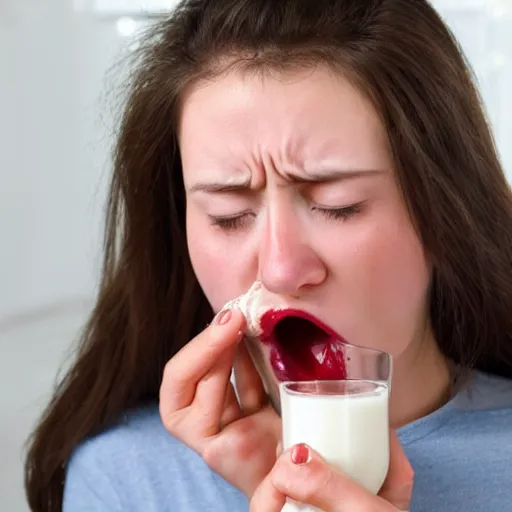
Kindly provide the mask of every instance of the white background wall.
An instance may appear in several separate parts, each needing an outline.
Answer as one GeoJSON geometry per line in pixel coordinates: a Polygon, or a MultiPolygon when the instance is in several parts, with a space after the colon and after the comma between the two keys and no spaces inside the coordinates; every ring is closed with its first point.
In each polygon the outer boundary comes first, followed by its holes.
{"type": "MultiPolygon", "coordinates": [[[[129,32],[132,27],[128,19],[120,23],[115,18],[93,17],[90,6],[118,7],[121,0],[0,0],[0,509],[15,512],[26,510],[21,491],[21,444],[49,392],[56,371],[85,316],[96,286],[100,258],[102,213],[108,172],[108,152],[111,121],[109,92],[111,83],[105,75],[122,51],[131,44],[130,38],[120,35],[119,30],[129,32]]],[[[445,10],[447,18],[460,38],[477,72],[495,129],[499,148],[506,168],[512,178],[512,95],[507,92],[512,89],[512,1],[474,0],[437,0],[436,5],[456,7],[445,10]]],[[[132,8],[139,0],[126,0],[132,8]]]]}
{"type": "Polygon", "coordinates": [[[104,92],[103,75],[121,44],[113,23],[95,21],[90,15],[74,13],[71,0],[4,0],[0,5],[0,57],[1,67],[0,100],[0,259],[0,318],[76,297],[87,296],[93,292],[97,267],[99,220],[105,187],[102,179],[106,160],[106,134],[99,99],[104,92]]]}

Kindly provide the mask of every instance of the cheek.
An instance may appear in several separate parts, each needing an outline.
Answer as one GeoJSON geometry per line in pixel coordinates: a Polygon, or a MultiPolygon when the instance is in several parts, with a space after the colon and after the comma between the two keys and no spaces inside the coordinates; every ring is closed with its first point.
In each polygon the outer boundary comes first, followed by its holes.
{"type": "Polygon", "coordinates": [[[225,239],[222,235],[215,233],[211,226],[200,216],[189,210],[187,214],[187,240],[190,259],[194,272],[207,299],[215,311],[220,310],[226,302],[245,292],[248,288],[252,281],[245,276],[243,258],[233,256],[237,254],[235,244],[225,239]],[[249,284],[244,283],[249,280],[249,284]]]}
{"type": "Polygon", "coordinates": [[[408,220],[404,222],[382,222],[370,228],[346,256],[350,261],[345,260],[345,267],[351,271],[346,275],[347,287],[351,297],[347,297],[351,328],[354,334],[363,344],[391,352],[395,355],[402,352],[411,343],[418,331],[424,324],[425,319],[430,272],[421,243],[408,220]]]}
{"type": "Polygon", "coordinates": [[[429,269],[421,243],[412,229],[403,229],[400,233],[390,234],[379,247],[381,256],[378,260],[379,264],[374,267],[376,271],[373,277],[378,286],[381,307],[388,303],[390,318],[400,322],[413,318],[417,318],[420,313],[424,311],[426,297],[429,281],[429,269]]]}

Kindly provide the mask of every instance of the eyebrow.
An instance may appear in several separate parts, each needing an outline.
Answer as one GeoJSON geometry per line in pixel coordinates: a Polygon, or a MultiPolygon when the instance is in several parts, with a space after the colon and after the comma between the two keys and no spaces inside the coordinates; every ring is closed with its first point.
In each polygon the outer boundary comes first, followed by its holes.
{"type": "Polygon", "coordinates": [[[189,188],[189,193],[200,191],[204,192],[213,193],[230,192],[235,191],[246,190],[250,188],[251,180],[250,176],[246,179],[238,181],[231,180],[228,182],[220,183],[222,182],[214,183],[216,182],[208,183],[198,183],[189,188]]]}
{"type": "MultiPolygon", "coordinates": [[[[309,172],[307,177],[303,177],[295,175],[287,174],[293,181],[299,183],[327,183],[335,181],[343,181],[357,178],[373,176],[386,172],[382,169],[360,169],[358,170],[349,170],[321,171],[309,172]]],[[[251,180],[249,176],[249,178],[236,182],[232,180],[229,182],[198,183],[189,188],[189,193],[200,191],[210,193],[224,193],[236,191],[246,190],[250,188],[251,180]]]]}

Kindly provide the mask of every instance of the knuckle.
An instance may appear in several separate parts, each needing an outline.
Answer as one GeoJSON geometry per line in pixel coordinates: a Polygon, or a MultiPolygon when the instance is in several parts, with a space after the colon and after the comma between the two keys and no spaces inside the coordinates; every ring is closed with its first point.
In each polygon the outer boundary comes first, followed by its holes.
{"type": "Polygon", "coordinates": [[[201,456],[207,466],[214,470],[219,467],[222,461],[225,456],[224,452],[219,444],[212,440],[211,442],[205,444],[205,445],[201,451],[201,456]]]}
{"type": "Polygon", "coordinates": [[[243,461],[247,461],[252,459],[254,455],[258,453],[258,447],[254,443],[251,437],[242,432],[237,432],[230,436],[229,443],[233,456],[238,460],[243,461]]]}
{"type": "Polygon", "coordinates": [[[246,429],[238,426],[231,425],[231,429],[222,431],[214,437],[208,440],[204,447],[201,455],[206,464],[213,469],[218,468],[227,458],[241,462],[246,462],[251,460],[258,454],[260,450],[259,446],[255,443],[252,434],[246,429]]]}
{"type": "Polygon", "coordinates": [[[166,430],[173,435],[177,435],[180,431],[180,425],[183,419],[180,415],[175,412],[167,410],[160,402],[159,411],[160,417],[163,424],[166,430]]]}
{"type": "Polygon", "coordinates": [[[179,384],[179,372],[175,368],[175,362],[174,357],[168,361],[164,367],[162,378],[162,385],[164,382],[167,387],[171,382],[174,385],[179,384]]]}
{"type": "Polygon", "coordinates": [[[190,419],[187,414],[183,414],[182,410],[164,417],[161,413],[161,419],[164,427],[169,434],[171,436],[178,441],[195,451],[200,453],[200,450],[202,439],[190,424],[190,419]]]}
{"type": "Polygon", "coordinates": [[[259,449],[252,441],[248,436],[241,435],[237,435],[232,439],[233,452],[237,459],[244,461],[250,460],[257,452],[258,454],[259,449]]]}
{"type": "Polygon", "coordinates": [[[261,432],[256,422],[253,418],[248,417],[241,421],[237,422],[231,425],[229,440],[229,444],[230,448],[239,460],[245,461],[251,459],[262,452],[263,444],[261,437],[261,432]]]}

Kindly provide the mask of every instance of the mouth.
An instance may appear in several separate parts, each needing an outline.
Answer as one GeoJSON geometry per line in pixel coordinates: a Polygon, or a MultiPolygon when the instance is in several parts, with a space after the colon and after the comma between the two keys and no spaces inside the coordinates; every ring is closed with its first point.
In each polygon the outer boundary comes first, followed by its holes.
{"type": "Polygon", "coordinates": [[[272,310],[265,313],[262,317],[260,322],[262,333],[260,337],[261,342],[270,347],[270,364],[278,381],[332,380],[346,379],[346,370],[343,346],[346,342],[335,332],[315,317],[302,310],[272,310]]]}

